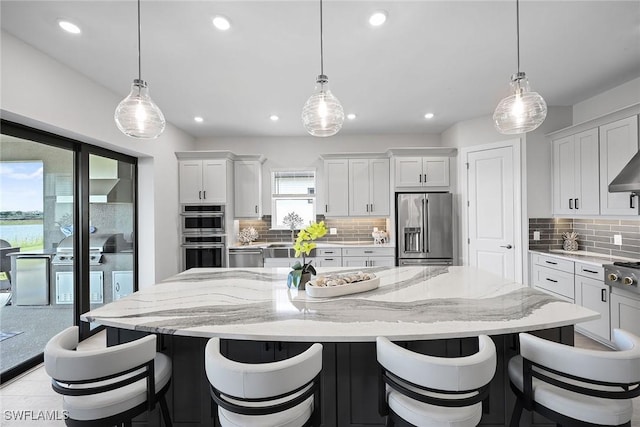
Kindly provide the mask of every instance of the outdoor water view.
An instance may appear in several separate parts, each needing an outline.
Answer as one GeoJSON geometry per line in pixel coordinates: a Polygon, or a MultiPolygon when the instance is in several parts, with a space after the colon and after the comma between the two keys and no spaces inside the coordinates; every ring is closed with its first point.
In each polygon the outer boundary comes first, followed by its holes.
{"type": "Polygon", "coordinates": [[[0,162],[0,239],[4,240],[14,247],[19,247],[23,251],[42,249],[44,242],[43,219],[43,161],[33,161],[31,162],[0,162]]]}

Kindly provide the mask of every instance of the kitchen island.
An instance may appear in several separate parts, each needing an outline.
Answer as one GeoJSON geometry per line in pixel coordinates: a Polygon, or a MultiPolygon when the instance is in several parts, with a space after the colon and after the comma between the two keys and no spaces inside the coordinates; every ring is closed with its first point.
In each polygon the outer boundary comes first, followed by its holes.
{"type": "MultiPolygon", "coordinates": [[[[511,409],[511,393],[505,383],[506,359],[517,352],[516,332],[533,331],[551,339],[572,344],[574,323],[596,318],[599,314],[522,285],[471,267],[435,267],[395,267],[368,268],[381,280],[378,288],[367,292],[325,299],[311,298],[302,291],[288,289],[286,283],[287,269],[192,269],[85,314],[82,319],[110,327],[108,336],[111,343],[122,342],[144,333],[161,333],[167,353],[174,359],[173,391],[170,395],[175,425],[210,425],[207,382],[204,373],[203,350],[207,337],[223,337],[223,347],[228,357],[247,362],[263,362],[282,359],[302,352],[313,342],[323,342],[323,425],[331,426],[385,425],[377,413],[376,398],[377,378],[375,354],[375,338],[382,335],[404,343],[412,350],[443,356],[461,356],[474,351],[475,335],[486,334],[491,335],[498,349],[498,368],[486,406],[483,425],[506,425],[511,409]]],[[[318,274],[353,271],[348,268],[319,269],[318,274]]]]}

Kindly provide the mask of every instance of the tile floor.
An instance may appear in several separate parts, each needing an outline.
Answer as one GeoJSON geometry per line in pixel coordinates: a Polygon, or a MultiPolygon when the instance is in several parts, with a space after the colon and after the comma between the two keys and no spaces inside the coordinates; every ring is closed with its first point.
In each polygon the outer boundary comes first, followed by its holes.
{"type": "MultiPolygon", "coordinates": [[[[24,427],[63,426],[61,398],[50,388],[50,380],[42,366],[39,366],[10,382],[0,387],[0,427],[24,427]],[[22,411],[23,420],[15,419],[18,411],[22,411]]],[[[575,333],[575,347],[605,350],[609,348],[580,334],[575,333]]],[[[100,348],[106,346],[106,334],[102,332],[81,343],[79,348],[84,349],[100,348]]],[[[640,397],[634,400],[634,412],[631,426],[640,427],[640,397]]]]}

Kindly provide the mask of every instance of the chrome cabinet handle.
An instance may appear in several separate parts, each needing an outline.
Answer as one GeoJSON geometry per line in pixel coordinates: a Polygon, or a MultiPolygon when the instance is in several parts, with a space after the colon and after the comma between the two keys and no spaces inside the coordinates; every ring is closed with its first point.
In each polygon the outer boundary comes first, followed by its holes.
{"type": "Polygon", "coordinates": [[[547,278],[546,279],[546,280],[554,283],[557,283],[558,281],[553,279],[547,278]]]}
{"type": "Polygon", "coordinates": [[[578,204],[579,200],[577,197],[575,200],[574,198],[574,203],[575,209],[579,209],[579,205],[578,204]]]}
{"type": "Polygon", "coordinates": [[[373,204],[369,205],[371,206],[370,212],[374,212],[374,205],[373,204]]]}
{"type": "Polygon", "coordinates": [[[499,246],[501,247],[509,249],[511,249],[514,247],[510,244],[509,244],[505,246],[499,246]]]}
{"type": "Polygon", "coordinates": [[[258,213],[258,207],[259,206],[255,205],[255,213],[258,213]]]}
{"type": "Polygon", "coordinates": [[[203,193],[203,199],[206,199],[206,190],[204,190],[203,193]]]}
{"type": "Polygon", "coordinates": [[[630,207],[631,209],[635,209],[634,202],[634,197],[638,196],[634,193],[631,193],[630,196],[630,207]]]}
{"type": "Polygon", "coordinates": [[[419,174],[419,182],[422,183],[422,174],[419,174]]]}
{"type": "Polygon", "coordinates": [[[202,197],[202,192],[200,189],[199,194],[199,198],[201,201],[202,197]]]}
{"type": "Polygon", "coordinates": [[[607,302],[606,297],[606,289],[602,288],[604,289],[601,289],[601,301],[603,302],[607,302]]]}
{"type": "Polygon", "coordinates": [[[574,207],[573,203],[574,199],[569,199],[569,209],[574,209],[574,207]]]}
{"type": "Polygon", "coordinates": [[[424,177],[424,183],[427,183],[427,175],[425,172],[424,177]]]}
{"type": "Polygon", "coordinates": [[[325,212],[328,212],[328,206],[329,205],[325,204],[325,212]]]}
{"type": "Polygon", "coordinates": [[[366,204],[366,212],[369,212],[369,204],[366,204]]]}

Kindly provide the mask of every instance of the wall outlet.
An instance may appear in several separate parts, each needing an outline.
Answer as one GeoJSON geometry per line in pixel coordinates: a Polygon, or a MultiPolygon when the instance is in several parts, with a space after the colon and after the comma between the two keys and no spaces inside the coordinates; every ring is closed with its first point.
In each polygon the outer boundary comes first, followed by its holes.
{"type": "Polygon", "coordinates": [[[614,244],[617,245],[622,245],[622,236],[620,235],[615,235],[613,236],[614,244]]]}
{"type": "Polygon", "coordinates": [[[533,240],[536,241],[540,240],[541,236],[540,235],[540,231],[534,231],[533,236],[533,240]]]}
{"type": "Polygon", "coordinates": [[[337,233],[337,228],[330,228],[329,230],[329,234],[332,235],[336,235],[337,233]]]}

